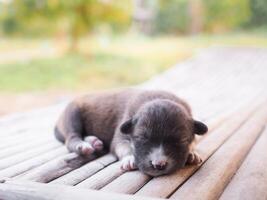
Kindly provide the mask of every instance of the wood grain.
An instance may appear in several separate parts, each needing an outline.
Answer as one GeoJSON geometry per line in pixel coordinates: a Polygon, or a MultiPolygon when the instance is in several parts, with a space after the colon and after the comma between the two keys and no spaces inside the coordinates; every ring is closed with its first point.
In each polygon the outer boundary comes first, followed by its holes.
{"type": "Polygon", "coordinates": [[[94,155],[94,154],[88,157],[81,157],[74,153],[70,153],[66,155],[64,155],[48,162],[30,171],[17,177],[17,179],[22,180],[29,180],[33,181],[46,183],[51,181],[61,176],[66,174],[71,171],[96,158],[98,156],[94,155]]]}
{"type": "Polygon", "coordinates": [[[51,160],[61,156],[68,153],[67,149],[63,146],[60,147],[55,149],[53,149],[51,150],[38,155],[39,156],[34,157],[30,159],[17,164],[11,166],[5,169],[0,171],[0,178],[3,177],[13,177],[19,175],[35,168],[51,160]]]}
{"type": "Polygon", "coordinates": [[[151,177],[142,173],[139,171],[133,171],[125,173],[124,174],[120,176],[116,179],[101,189],[103,191],[114,192],[118,193],[133,194],[139,189],[147,182],[151,179],[151,177]]]}
{"type": "Polygon", "coordinates": [[[170,197],[172,199],[190,199],[207,200],[218,199],[224,189],[227,185],[247,154],[262,131],[267,121],[267,108],[264,104],[257,113],[252,116],[223,146],[211,157],[207,160],[199,170],[170,197]],[[192,192],[192,188],[194,188],[194,192],[192,192]]]}
{"type": "Polygon", "coordinates": [[[258,140],[249,154],[245,160],[242,164],[240,168],[234,176],[230,183],[226,188],[219,200],[237,199],[244,200],[260,200],[267,199],[267,155],[266,151],[267,147],[267,130],[265,127],[265,130],[258,140]]]}
{"type": "Polygon", "coordinates": [[[69,186],[62,186],[37,183],[29,182],[7,181],[4,183],[0,183],[0,199],[9,200],[74,200],[72,199],[86,200],[90,199],[97,200],[108,200],[106,199],[113,200],[158,200],[154,198],[139,197],[131,195],[126,195],[110,193],[105,193],[97,191],[79,188],[80,189],[69,186]]]}
{"type": "Polygon", "coordinates": [[[51,142],[42,146],[40,146],[36,148],[25,151],[23,151],[14,155],[12,155],[3,159],[0,160],[0,170],[4,169],[11,166],[19,163],[34,157],[40,154],[48,151],[52,149],[55,149],[63,145],[57,141],[53,140],[53,142],[51,142]]]}
{"type": "Polygon", "coordinates": [[[107,154],[107,155],[101,157],[95,160],[90,162],[75,170],[74,170],[67,174],[58,178],[53,181],[49,182],[52,184],[58,184],[71,185],[75,185],[79,183],[87,178],[91,176],[105,167],[110,164],[116,161],[117,160],[116,157],[111,154],[107,154]]]}
{"type": "Polygon", "coordinates": [[[0,151],[0,159],[2,159],[11,155],[13,156],[14,155],[23,151],[31,150],[32,149],[37,148],[46,144],[47,143],[54,143],[55,139],[53,138],[39,138],[35,140],[31,140],[24,143],[20,143],[20,144],[13,146],[8,147],[10,148],[6,148],[0,151]]]}
{"type": "Polygon", "coordinates": [[[116,163],[110,165],[100,171],[94,175],[88,178],[75,186],[77,187],[93,189],[100,189],[106,185],[111,182],[125,172],[120,168],[120,162],[116,162],[116,163]]]}

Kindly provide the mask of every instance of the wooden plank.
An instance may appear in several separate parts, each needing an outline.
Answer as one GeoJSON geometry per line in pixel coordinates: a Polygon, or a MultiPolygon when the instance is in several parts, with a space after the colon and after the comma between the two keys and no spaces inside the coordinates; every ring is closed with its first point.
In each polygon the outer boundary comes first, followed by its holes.
{"type": "Polygon", "coordinates": [[[205,162],[199,170],[170,197],[172,199],[196,199],[200,200],[203,199],[207,200],[212,199],[218,199],[221,194],[226,186],[229,182],[231,178],[234,174],[241,164],[246,155],[262,131],[267,120],[267,108],[264,104],[257,113],[250,118],[248,122],[243,125],[217,152],[205,162]],[[194,188],[194,192],[192,192],[192,188],[194,188]]]}
{"type": "Polygon", "coordinates": [[[120,162],[116,162],[116,163],[110,165],[105,168],[99,172],[85,180],[75,186],[77,187],[93,189],[100,189],[106,185],[111,182],[125,172],[120,168],[120,162]]]}
{"type": "Polygon", "coordinates": [[[17,130],[16,128],[15,130],[7,129],[2,132],[1,137],[5,140],[9,140],[19,136],[23,137],[27,137],[32,135],[36,135],[37,133],[40,135],[46,135],[49,131],[49,133],[53,133],[54,126],[55,122],[53,122],[50,118],[50,124],[42,124],[37,121],[38,122],[32,122],[34,125],[27,127],[17,130]]]}
{"type": "MultiPolygon", "coordinates": [[[[29,135],[20,135],[16,137],[14,137],[7,139],[3,139],[3,140],[1,139],[0,150],[2,150],[9,147],[18,145],[24,142],[25,141],[30,141],[37,140],[41,137],[43,137],[43,134],[39,135],[39,132],[38,134],[32,135],[33,134],[29,135]]],[[[52,137],[50,138],[53,138],[52,134],[48,134],[52,137]]]]}
{"type": "MultiPolygon", "coordinates": [[[[196,151],[200,154],[204,162],[232,135],[247,119],[250,115],[254,111],[255,107],[251,108],[247,110],[243,110],[243,112],[237,113],[234,117],[230,118],[223,124],[198,143],[196,147],[196,151]]],[[[154,178],[143,187],[135,194],[139,195],[146,196],[160,197],[167,198],[171,193],[188,179],[195,171],[201,167],[201,165],[197,166],[188,166],[183,169],[179,170],[172,174],[164,176],[154,178]]]]}
{"type": "Polygon", "coordinates": [[[1,160],[0,161],[0,170],[4,169],[11,166],[19,163],[29,159],[49,150],[57,148],[61,146],[62,146],[62,144],[55,140],[51,142],[42,146],[19,153],[8,157],[1,160]]]}
{"type": "Polygon", "coordinates": [[[42,130],[43,128],[45,128],[47,129],[47,127],[52,129],[57,119],[53,117],[50,116],[45,119],[35,119],[33,116],[32,120],[27,122],[28,123],[16,124],[14,125],[15,122],[13,122],[13,126],[4,128],[5,127],[0,127],[1,134],[0,135],[3,137],[7,137],[13,135],[18,135],[26,133],[30,130],[33,131],[33,130],[38,131],[42,130]]]}
{"type": "Polygon", "coordinates": [[[125,173],[124,174],[120,176],[116,179],[101,189],[103,191],[114,192],[118,193],[133,194],[138,190],[147,182],[151,179],[151,177],[142,173],[139,171],[133,171],[125,173]]]}
{"type": "Polygon", "coordinates": [[[69,154],[61,156],[46,163],[22,175],[17,177],[17,179],[22,180],[29,180],[38,182],[42,182],[46,183],[51,181],[71,171],[96,158],[97,156],[93,154],[89,157],[84,157],[76,155],[78,154],[73,153],[69,153],[69,154]]]}
{"type": "Polygon", "coordinates": [[[255,200],[267,199],[267,156],[266,152],[267,142],[267,130],[265,127],[265,130],[258,140],[249,154],[229,184],[224,191],[220,199],[221,200],[235,199],[250,200],[252,199],[255,200]]]}
{"type": "Polygon", "coordinates": [[[5,133],[6,130],[14,132],[21,130],[27,129],[30,127],[36,127],[36,125],[41,124],[46,124],[47,122],[52,123],[50,122],[55,122],[59,115],[62,111],[66,105],[67,101],[59,104],[43,108],[25,112],[21,113],[17,113],[1,117],[0,122],[0,134],[5,133]],[[37,122],[35,123],[33,125],[33,122],[37,122]],[[55,119],[53,120],[50,119],[55,119]],[[16,126],[13,125],[15,124],[16,126]]]}
{"type": "Polygon", "coordinates": [[[27,182],[7,181],[4,183],[0,183],[0,199],[11,200],[74,200],[72,199],[86,200],[90,199],[97,200],[108,200],[106,199],[113,200],[158,200],[154,198],[137,197],[133,195],[126,195],[110,193],[106,193],[98,191],[91,190],[79,188],[80,189],[69,186],[65,186],[53,185],[39,183],[27,182]]]}
{"type": "Polygon", "coordinates": [[[53,143],[55,139],[49,138],[39,138],[36,140],[31,140],[24,143],[19,144],[14,146],[12,146],[8,148],[6,148],[0,151],[0,160],[11,155],[15,155],[15,154],[23,152],[21,151],[26,151],[36,147],[38,147],[47,143],[53,143]]]}
{"type": "Polygon", "coordinates": [[[0,178],[3,177],[13,177],[21,174],[25,172],[43,164],[51,160],[68,153],[67,148],[66,150],[65,146],[61,146],[61,147],[48,151],[30,159],[17,164],[11,166],[5,169],[0,171],[0,178]]]}
{"type": "Polygon", "coordinates": [[[75,185],[79,183],[87,178],[91,176],[105,167],[110,164],[116,161],[117,159],[114,155],[110,154],[108,154],[106,155],[101,157],[93,161],[92,161],[77,169],[72,171],[69,173],[56,179],[55,180],[50,182],[52,184],[58,184],[71,185],[75,185]]]}

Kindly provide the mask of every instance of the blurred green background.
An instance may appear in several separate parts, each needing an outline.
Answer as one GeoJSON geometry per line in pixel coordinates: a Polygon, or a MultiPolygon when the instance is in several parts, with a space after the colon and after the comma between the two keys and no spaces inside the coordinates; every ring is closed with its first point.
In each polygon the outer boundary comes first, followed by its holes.
{"type": "Polygon", "coordinates": [[[0,115],[16,110],[20,110],[53,102],[57,99],[67,94],[71,96],[89,91],[129,86],[140,83],[182,61],[190,57],[201,49],[216,45],[225,46],[267,47],[267,0],[261,0],[156,0],[77,0],[73,1],[65,0],[0,0],[0,115]],[[6,106],[9,101],[14,101],[17,106],[13,106],[13,110],[6,106]]]}

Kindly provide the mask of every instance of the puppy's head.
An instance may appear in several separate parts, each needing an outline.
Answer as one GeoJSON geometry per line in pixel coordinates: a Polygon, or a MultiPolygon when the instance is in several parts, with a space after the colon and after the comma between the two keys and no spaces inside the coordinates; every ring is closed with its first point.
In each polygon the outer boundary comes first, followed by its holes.
{"type": "Polygon", "coordinates": [[[187,160],[189,152],[189,147],[194,138],[194,134],[199,134],[201,135],[207,132],[207,126],[201,122],[192,119],[184,108],[173,102],[168,100],[154,100],[142,106],[138,111],[133,118],[126,120],[121,126],[121,132],[125,134],[129,134],[132,141],[132,145],[134,152],[135,161],[139,169],[145,173],[152,176],[157,176],[170,173],[175,170],[184,166],[187,160]]]}

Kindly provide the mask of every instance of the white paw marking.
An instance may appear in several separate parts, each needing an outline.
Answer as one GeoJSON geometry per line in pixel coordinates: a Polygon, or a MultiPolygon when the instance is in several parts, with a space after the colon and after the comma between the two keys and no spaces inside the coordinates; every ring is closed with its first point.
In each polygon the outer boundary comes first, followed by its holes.
{"type": "Polygon", "coordinates": [[[121,163],[121,169],[127,171],[133,170],[137,168],[135,162],[134,156],[132,155],[128,155],[130,156],[124,156],[126,157],[122,158],[121,163]]]}
{"type": "Polygon", "coordinates": [[[90,144],[94,149],[94,150],[99,151],[101,151],[102,150],[104,146],[102,141],[95,136],[86,136],[84,140],[90,144]]]}
{"type": "Polygon", "coordinates": [[[89,155],[93,153],[94,152],[94,148],[87,142],[83,142],[79,143],[76,147],[76,148],[79,154],[84,155],[89,155]]]}

